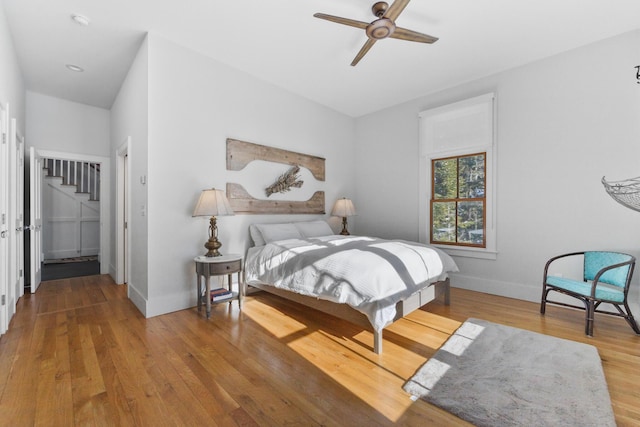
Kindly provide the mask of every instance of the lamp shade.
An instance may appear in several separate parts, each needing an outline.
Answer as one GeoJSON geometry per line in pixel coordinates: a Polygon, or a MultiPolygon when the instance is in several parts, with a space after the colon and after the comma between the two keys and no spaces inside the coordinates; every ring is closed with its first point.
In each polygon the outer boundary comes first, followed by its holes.
{"type": "Polygon", "coordinates": [[[218,189],[207,189],[202,191],[193,213],[192,217],[201,216],[222,216],[235,215],[224,192],[218,189]]]}
{"type": "Polygon", "coordinates": [[[356,215],[356,211],[352,201],[346,198],[341,198],[336,201],[331,212],[331,216],[345,217],[354,216],[356,215]]]}

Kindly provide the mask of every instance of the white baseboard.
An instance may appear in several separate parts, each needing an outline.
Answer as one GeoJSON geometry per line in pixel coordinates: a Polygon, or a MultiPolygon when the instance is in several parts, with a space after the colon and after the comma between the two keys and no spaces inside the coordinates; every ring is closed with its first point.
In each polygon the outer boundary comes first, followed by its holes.
{"type": "Polygon", "coordinates": [[[128,288],[128,297],[143,315],[143,316],[147,317],[147,306],[148,304],[146,298],[143,297],[131,283],[127,284],[128,288]]]}
{"type": "Polygon", "coordinates": [[[451,286],[455,287],[484,293],[512,298],[528,301],[539,302],[541,294],[541,283],[534,287],[526,284],[500,281],[489,279],[473,277],[457,273],[451,273],[451,286]]]}
{"type": "MultiPolygon", "coordinates": [[[[541,298],[542,287],[541,283],[531,286],[519,283],[506,282],[488,279],[472,277],[457,273],[451,273],[451,286],[459,288],[495,295],[539,303],[541,298]]],[[[636,320],[640,325],[640,289],[634,288],[632,283],[628,298],[630,308],[636,320]]],[[[570,297],[555,292],[552,298],[558,301],[580,305],[580,302],[570,297]]]]}
{"type": "MultiPolygon", "coordinates": [[[[116,280],[116,270],[114,265],[113,264],[109,264],[108,266],[108,270],[107,274],[109,274],[115,282],[116,280]]],[[[102,268],[102,264],[101,262],[101,266],[102,268]]]]}
{"type": "MultiPolygon", "coordinates": [[[[197,306],[197,299],[195,286],[188,286],[187,288],[175,293],[156,297],[152,297],[147,300],[146,309],[146,316],[147,318],[191,308],[197,306]]],[[[211,277],[211,288],[224,286],[225,276],[211,277]]],[[[236,292],[238,289],[237,276],[232,279],[232,287],[236,292]]]]}
{"type": "Polygon", "coordinates": [[[193,290],[150,298],[147,302],[146,316],[147,318],[169,313],[190,308],[196,306],[196,298],[195,291],[193,290]]]}
{"type": "MultiPolygon", "coordinates": [[[[532,286],[520,283],[508,282],[472,277],[457,273],[450,274],[451,286],[494,295],[540,303],[542,284],[532,286]]],[[[192,290],[146,299],[136,290],[135,286],[129,285],[129,297],[142,314],[148,318],[190,308],[196,306],[196,295],[192,290]]],[[[639,292],[631,292],[629,299],[632,312],[640,319],[640,297],[639,292]]]]}

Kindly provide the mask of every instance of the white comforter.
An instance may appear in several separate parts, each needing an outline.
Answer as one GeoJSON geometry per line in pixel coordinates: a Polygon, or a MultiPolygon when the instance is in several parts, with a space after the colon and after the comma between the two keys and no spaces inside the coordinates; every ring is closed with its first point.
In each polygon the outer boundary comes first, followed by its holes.
{"type": "Polygon", "coordinates": [[[459,271],[451,256],[434,247],[409,241],[375,239],[370,237],[348,236],[327,236],[315,238],[282,240],[249,250],[245,264],[245,279],[248,284],[259,282],[305,295],[347,304],[367,315],[374,328],[380,330],[393,321],[396,313],[395,304],[433,282],[446,279],[447,273],[459,271]]]}

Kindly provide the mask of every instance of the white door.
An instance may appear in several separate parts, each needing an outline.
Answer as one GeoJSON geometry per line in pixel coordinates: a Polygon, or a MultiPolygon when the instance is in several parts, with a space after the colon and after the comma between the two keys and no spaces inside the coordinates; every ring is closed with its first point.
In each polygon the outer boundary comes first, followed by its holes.
{"type": "Polygon", "coordinates": [[[128,283],[129,249],[129,212],[130,208],[129,197],[130,188],[129,177],[130,175],[128,154],[131,141],[130,135],[117,150],[116,161],[116,234],[116,275],[115,279],[118,284],[124,284],[128,283]]]}
{"type": "Polygon", "coordinates": [[[10,177],[8,141],[8,108],[0,104],[0,210],[0,310],[0,334],[2,334],[8,329],[8,313],[6,299],[8,291],[9,277],[8,270],[9,264],[9,239],[10,235],[9,231],[8,208],[9,203],[8,190],[8,184],[10,177]]]}
{"type": "Polygon", "coordinates": [[[30,265],[31,292],[35,293],[41,282],[41,271],[43,259],[42,248],[42,196],[41,192],[42,188],[42,170],[43,168],[42,159],[34,147],[30,147],[30,258],[31,256],[30,265]]]}
{"type": "Polygon", "coordinates": [[[24,138],[18,133],[16,127],[15,140],[16,157],[15,162],[16,171],[14,175],[16,180],[15,196],[14,201],[16,213],[15,220],[16,239],[15,240],[15,266],[17,275],[15,297],[16,295],[16,305],[18,299],[24,295],[24,202],[24,138]]]}
{"type": "Polygon", "coordinates": [[[10,120],[9,137],[9,179],[8,194],[9,198],[8,221],[9,247],[9,266],[8,271],[9,277],[7,299],[7,303],[8,319],[10,320],[15,312],[18,298],[21,294],[19,289],[20,285],[21,277],[23,273],[22,232],[22,216],[23,210],[21,193],[22,191],[22,184],[24,180],[22,168],[22,146],[17,134],[17,123],[15,117],[10,120]]]}
{"type": "Polygon", "coordinates": [[[129,208],[128,204],[129,196],[129,188],[128,165],[128,154],[125,154],[124,159],[124,201],[123,205],[124,227],[123,234],[124,232],[123,240],[124,238],[123,265],[123,272],[124,278],[123,282],[124,284],[128,283],[128,268],[129,246],[128,226],[129,222],[129,208]]]}

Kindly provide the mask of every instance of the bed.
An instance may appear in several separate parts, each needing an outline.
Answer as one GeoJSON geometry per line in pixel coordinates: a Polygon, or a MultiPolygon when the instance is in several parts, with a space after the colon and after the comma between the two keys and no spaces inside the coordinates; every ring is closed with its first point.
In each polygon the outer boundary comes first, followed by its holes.
{"type": "Polygon", "coordinates": [[[250,226],[250,233],[255,246],[248,248],[245,264],[245,284],[330,314],[367,328],[372,328],[374,332],[374,352],[382,353],[382,332],[385,327],[436,298],[441,297],[449,305],[449,273],[459,270],[451,257],[439,249],[428,245],[400,240],[386,240],[364,236],[336,236],[324,220],[278,224],[255,224],[250,226]]]}

